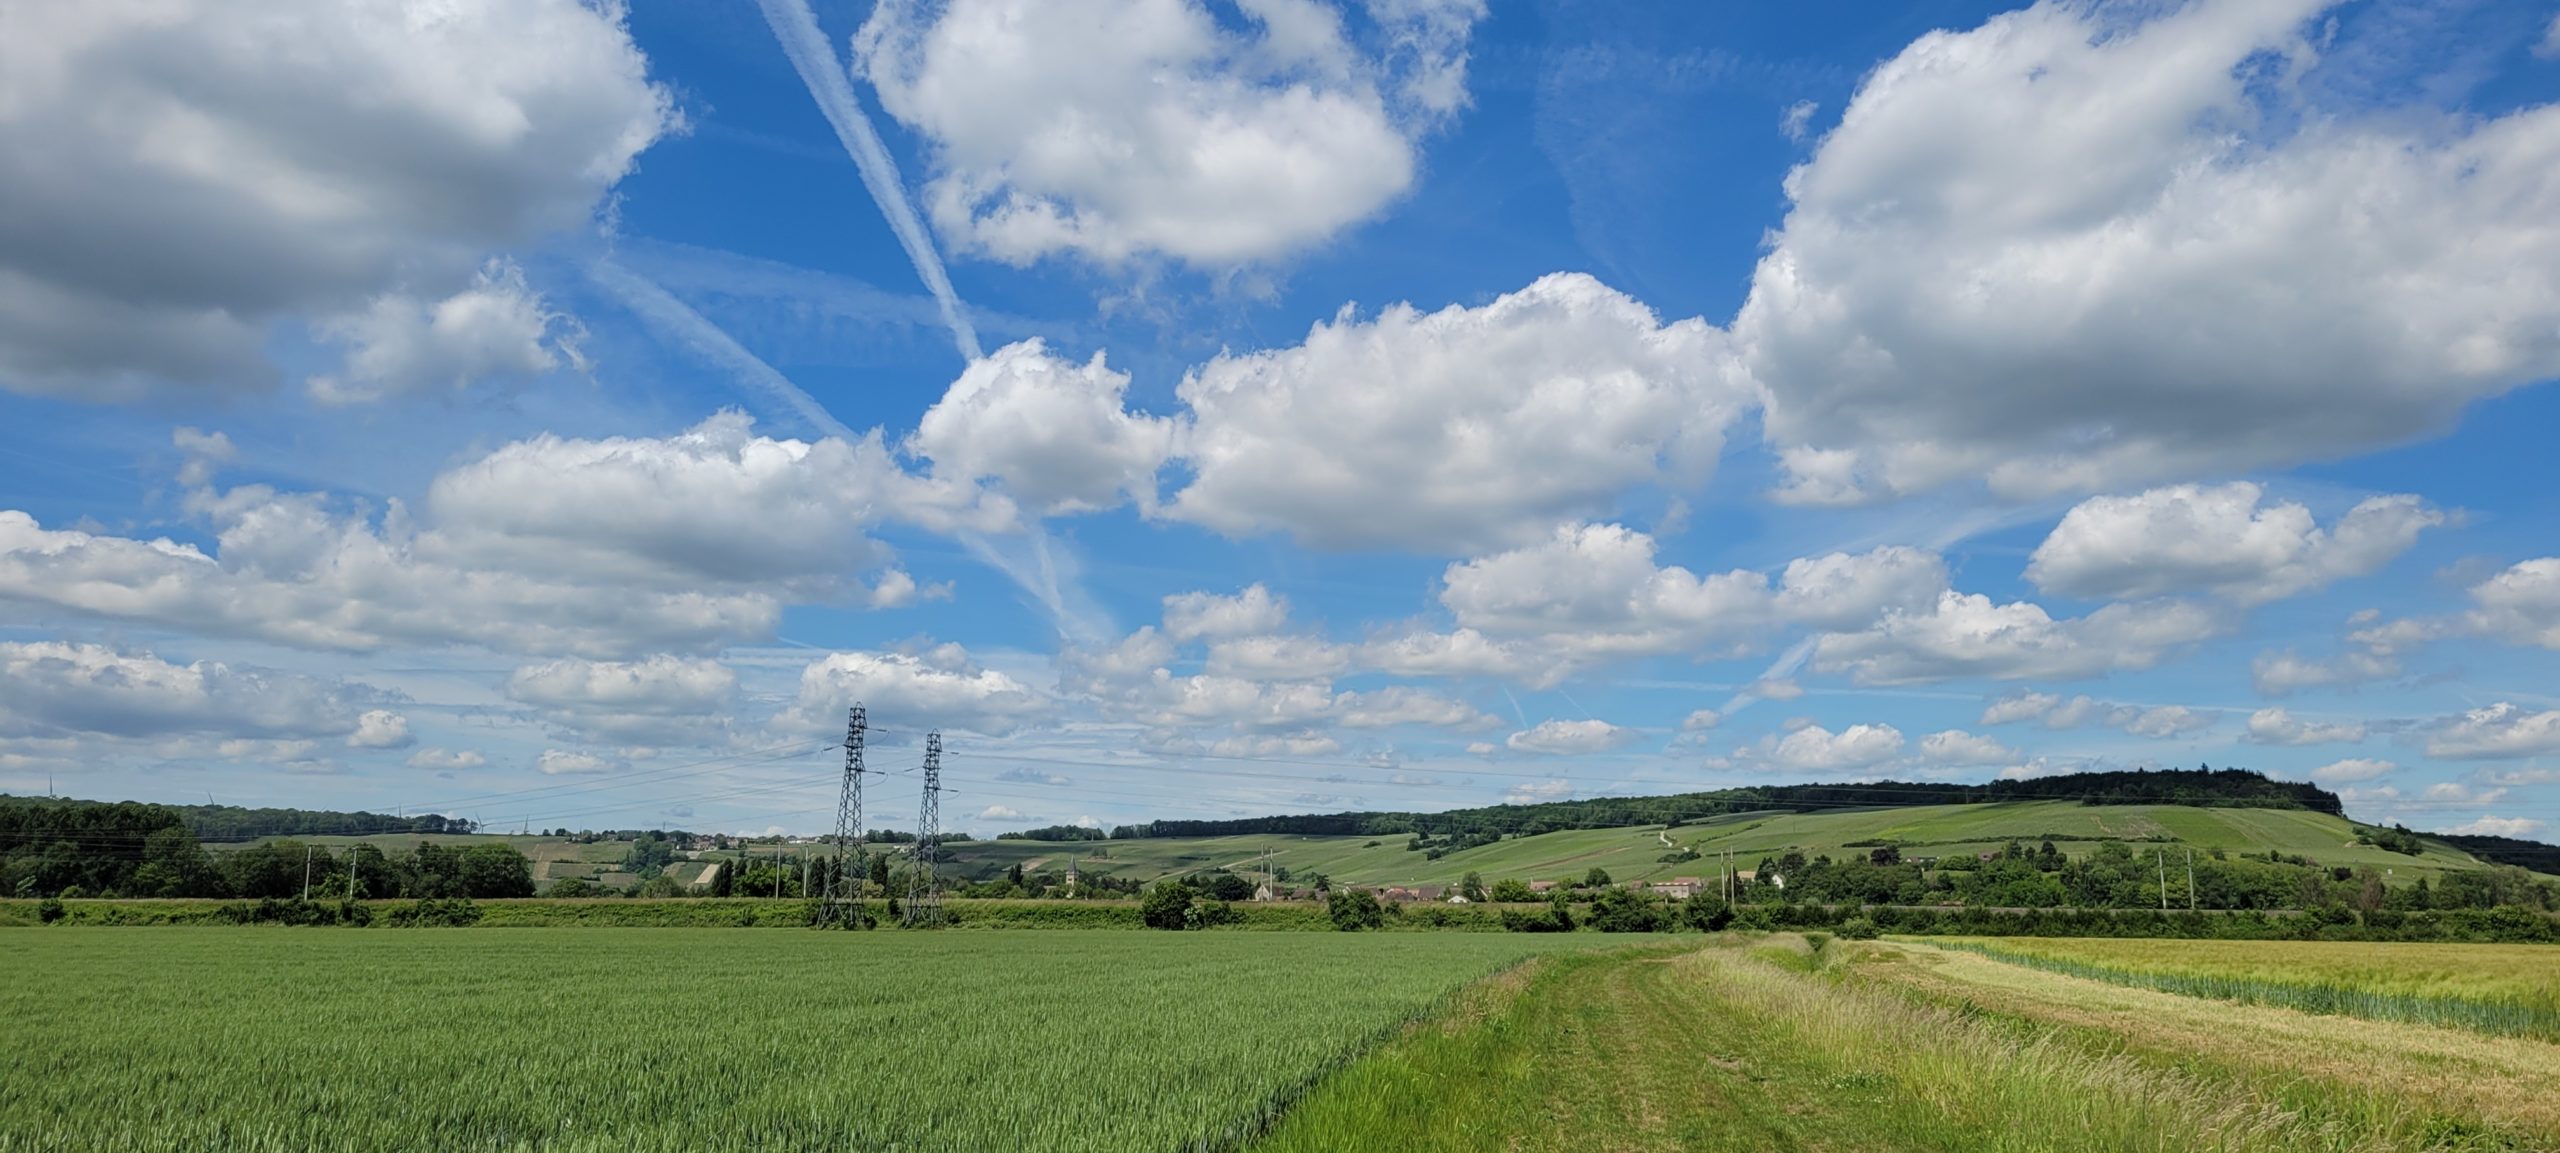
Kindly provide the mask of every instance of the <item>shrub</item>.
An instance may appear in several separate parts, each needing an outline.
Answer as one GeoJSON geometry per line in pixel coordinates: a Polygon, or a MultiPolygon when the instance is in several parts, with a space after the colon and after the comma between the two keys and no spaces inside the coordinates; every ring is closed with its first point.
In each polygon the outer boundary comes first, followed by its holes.
{"type": "Polygon", "coordinates": [[[1371,894],[1359,890],[1341,890],[1333,893],[1328,900],[1328,914],[1337,931],[1355,931],[1380,928],[1384,920],[1384,910],[1371,894]]]}
{"type": "Polygon", "coordinates": [[[66,909],[62,900],[56,897],[47,897],[37,905],[38,918],[42,923],[51,924],[62,920],[66,915],[66,909]]]}
{"type": "Polygon", "coordinates": [[[1512,909],[1504,909],[1501,914],[1501,921],[1505,931],[1539,933],[1572,931],[1576,925],[1565,902],[1559,899],[1551,902],[1545,910],[1533,913],[1512,909]]]}
{"type": "Polygon", "coordinates": [[[402,927],[462,927],[476,923],[482,917],[479,908],[468,898],[427,898],[393,909],[384,917],[387,924],[402,927]]]}
{"type": "Polygon", "coordinates": [[[1189,886],[1178,880],[1161,882],[1150,891],[1141,906],[1141,920],[1149,928],[1165,930],[1180,930],[1191,927],[1191,907],[1194,895],[1189,886]]]}
{"type": "Polygon", "coordinates": [[[602,888],[586,878],[568,877],[554,882],[546,895],[553,898],[572,899],[597,897],[603,893],[602,888]]]}
{"type": "Polygon", "coordinates": [[[1732,908],[1720,898],[1702,895],[1690,898],[1682,904],[1678,918],[1684,926],[1702,932],[1722,931],[1732,923],[1734,916],[1732,908]]]}
{"type": "Polygon", "coordinates": [[[1670,917],[1660,898],[1633,890],[1612,888],[1602,892],[1593,902],[1588,923],[1601,932],[1659,932],[1669,927],[1670,917]]]}
{"type": "Polygon", "coordinates": [[[1879,930],[1875,922],[1862,915],[1844,920],[1837,928],[1838,935],[1843,939],[1858,940],[1872,940],[1878,936],[1879,930]]]}
{"type": "Polygon", "coordinates": [[[1489,899],[1496,902],[1527,902],[1537,899],[1535,894],[1526,881],[1515,878],[1507,878],[1494,883],[1488,891],[1489,899]]]}

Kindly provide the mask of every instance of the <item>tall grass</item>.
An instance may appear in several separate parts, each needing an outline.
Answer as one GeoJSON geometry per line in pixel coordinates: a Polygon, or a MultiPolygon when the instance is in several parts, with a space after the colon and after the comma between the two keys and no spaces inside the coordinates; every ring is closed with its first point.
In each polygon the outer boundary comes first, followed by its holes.
{"type": "Polygon", "coordinates": [[[1819,950],[1775,937],[1755,947],[1714,947],[1675,956],[1584,955],[1549,963],[1523,994],[1469,1029],[1416,1031],[1322,1083],[1258,1148],[1267,1153],[1345,1150],[1610,1150],[1921,1149],[1991,1153],[2236,1153],[2543,1149],[2529,1138],[2433,1113],[2428,1103],[2189,1063],[2154,1061],[2068,1031],[2036,1027],[1868,984],[1853,974],[1869,947],[1836,942],[1819,950]]]}
{"type": "Polygon", "coordinates": [[[1616,942],[1466,934],[1033,932],[744,934],[684,929],[353,932],[178,928],[146,933],[57,928],[0,933],[0,1151],[277,1150],[1163,1150],[1227,1145],[1260,1128],[1287,1100],[1472,981],[1538,952],[1616,942]]]}
{"type": "MultiPolygon", "coordinates": [[[[2089,960],[1972,941],[1935,941],[1935,947],[1966,952],[2051,973],[2186,996],[2292,1009],[2309,1013],[2431,1025],[2497,1035],[2560,1041],[2560,1007],[2547,999],[2518,996],[2430,994],[2381,989],[2362,984],[2307,978],[2268,977],[2234,972],[2192,971],[2089,960]]],[[[2282,950],[2284,943],[2270,942],[2269,950],[2282,950]]]]}

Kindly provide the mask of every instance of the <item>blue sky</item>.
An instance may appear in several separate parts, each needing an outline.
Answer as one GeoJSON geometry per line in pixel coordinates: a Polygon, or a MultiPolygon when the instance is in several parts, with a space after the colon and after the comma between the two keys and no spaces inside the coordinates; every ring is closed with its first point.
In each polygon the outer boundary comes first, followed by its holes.
{"type": "Polygon", "coordinates": [[[2560,21],[2548,3],[1690,4],[1130,0],[586,5],[549,1],[437,5],[41,6],[1,56],[0,380],[0,791],[450,812],[504,825],[818,830],[829,822],[844,707],[870,707],[873,825],[912,821],[918,735],[945,729],[956,827],[1458,805],[1810,780],[1985,779],[2099,767],[2243,765],[2341,790],[2360,819],[2535,836],[2560,823],[2560,515],[2547,458],[2560,392],[2560,21]]]}

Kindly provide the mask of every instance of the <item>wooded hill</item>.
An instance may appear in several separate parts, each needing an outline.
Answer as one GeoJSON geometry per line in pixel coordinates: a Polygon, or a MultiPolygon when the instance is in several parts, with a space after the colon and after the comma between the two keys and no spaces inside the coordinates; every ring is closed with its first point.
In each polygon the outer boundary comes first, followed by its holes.
{"type": "Polygon", "coordinates": [[[2340,797],[2309,783],[2280,781],[2251,770],[2201,768],[2190,770],[2092,772],[1973,784],[1886,782],[1753,787],[1648,797],[1608,798],[1450,810],[1435,813],[1369,812],[1276,816],[1215,821],[1162,820],[1113,828],[1111,839],[1220,836],[1273,833],[1299,835],[1473,837],[1509,835],[1526,837],[1560,830],[1665,825],[1744,812],[1808,812],[1844,809],[1974,804],[2058,799],[2090,805],[2181,805],[2199,807],[2281,809],[2344,815],[2340,797]]]}

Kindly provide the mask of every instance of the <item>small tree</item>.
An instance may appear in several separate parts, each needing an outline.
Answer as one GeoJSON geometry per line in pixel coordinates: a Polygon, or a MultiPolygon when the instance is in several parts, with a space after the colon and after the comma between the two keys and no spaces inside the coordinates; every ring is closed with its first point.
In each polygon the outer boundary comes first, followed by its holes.
{"type": "Polygon", "coordinates": [[[1704,933],[1721,931],[1730,925],[1733,919],[1733,911],[1727,903],[1718,897],[1707,895],[1698,895],[1690,898],[1681,905],[1680,922],[1687,927],[1704,933]]]}
{"type": "Polygon", "coordinates": [[[1361,890],[1338,890],[1332,893],[1328,901],[1328,911],[1335,928],[1340,931],[1376,930],[1383,925],[1384,909],[1371,894],[1361,890]]]}
{"type": "Polygon", "coordinates": [[[1464,875],[1460,885],[1460,896],[1471,902],[1485,902],[1488,898],[1487,890],[1479,872],[1471,871],[1464,875]]]}
{"type": "Polygon", "coordinates": [[[1611,888],[1604,891],[1594,900],[1588,923],[1602,932],[1658,932],[1668,927],[1669,917],[1659,898],[1649,894],[1626,889],[1611,888]]]}
{"type": "Polygon", "coordinates": [[[1604,888],[1612,885],[1612,879],[1610,875],[1603,867],[1593,866],[1586,874],[1582,883],[1583,887],[1590,888],[1604,888]]]}
{"type": "Polygon", "coordinates": [[[1194,896],[1193,890],[1179,879],[1161,882],[1151,890],[1142,903],[1140,911],[1142,922],[1149,928],[1168,930],[1180,930],[1188,927],[1190,909],[1194,896]]]}
{"type": "Polygon", "coordinates": [[[1229,902],[1251,900],[1254,894],[1254,885],[1233,873],[1221,871],[1210,877],[1202,891],[1213,900],[1229,902]]]}
{"type": "Polygon", "coordinates": [[[1536,894],[1526,882],[1516,878],[1506,878],[1494,883],[1489,890],[1489,897],[1492,901],[1513,903],[1532,901],[1536,899],[1536,894]]]}
{"type": "Polygon", "coordinates": [[[566,899],[595,897],[601,895],[601,887],[586,879],[575,877],[567,877],[554,882],[546,895],[550,897],[566,899]]]}
{"type": "Polygon", "coordinates": [[[530,860],[510,845],[492,843],[473,846],[462,854],[458,863],[458,873],[464,895],[474,898],[530,897],[535,893],[530,860]]]}

